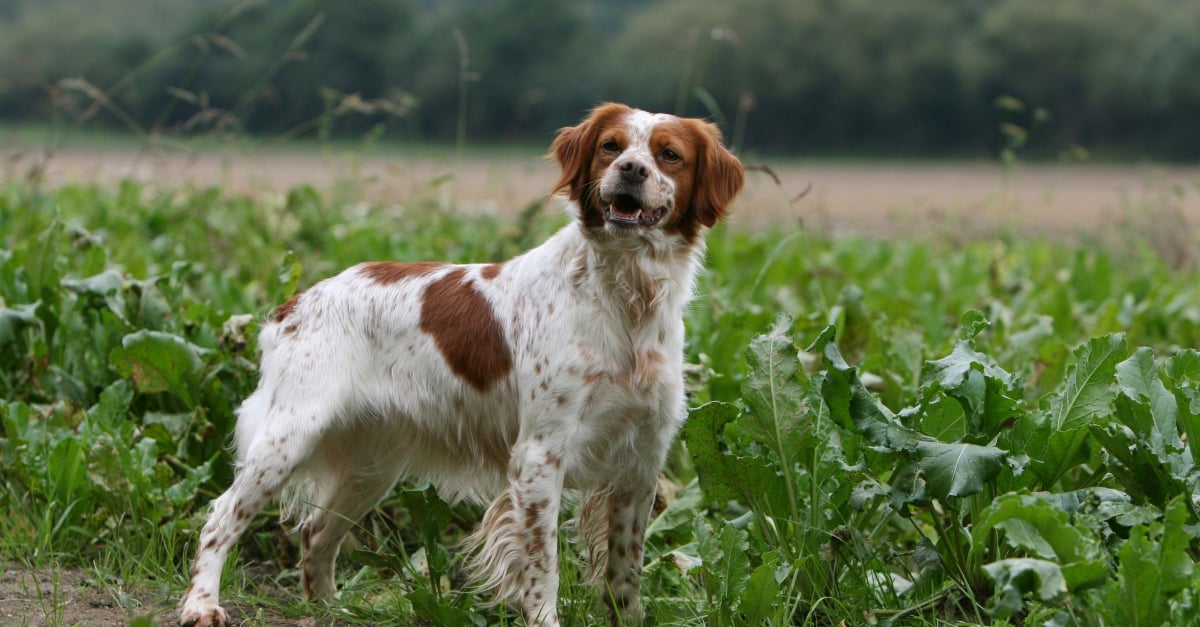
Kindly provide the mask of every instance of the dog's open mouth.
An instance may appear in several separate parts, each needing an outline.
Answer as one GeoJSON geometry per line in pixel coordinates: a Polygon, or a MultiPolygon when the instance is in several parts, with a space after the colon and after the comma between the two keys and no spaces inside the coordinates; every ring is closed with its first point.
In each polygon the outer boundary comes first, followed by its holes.
{"type": "Polygon", "coordinates": [[[606,204],[604,210],[604,217],[607,222],[624,226],[652,227],[660,221],[665,212],[665,206],[649,210],[642,207],[640,199],[632,195],[617,193],[606,204]]]}

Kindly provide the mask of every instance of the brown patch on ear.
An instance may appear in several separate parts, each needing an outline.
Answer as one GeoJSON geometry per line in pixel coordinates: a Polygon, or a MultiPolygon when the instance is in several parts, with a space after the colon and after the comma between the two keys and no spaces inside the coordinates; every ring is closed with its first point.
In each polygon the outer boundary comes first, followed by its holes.
{"type": "Polygon", "coordinates": [[[432,337],[452,372],[480,392],[486,392],[513,369],[511,353],[501,327],[488,300],[475,289],[471,281],[464,281],[465,271],[460,268],[427,285],[423,295],[419,325],[421,330],[432,337]]]}
{"type": "Polygon", "coordinates": [[[284,303],[274,309],[268,317],[268,320],[275,323],[279,323],[285,320],[293,311],[302,295],[302,293],[297,293],[284,303]]]}
{"type": "Polygon", "coordinates": [[[427,274],[441,267],[446,264],[439,262],[368,262],[360,265],[360,273],[382,285],[389,285],[402,280],[427,274]]]}
{"type": "Polygon", "coordinates": [[[700,142],[698,149],[699,153],[692,202],[692,208],[698,221],[706,227],[711,227],[726,215],[726,208],[741,189],[744,182],[744,170],[739,160],[723,146],[721,131],[716,125],[699,120],[689,119],[685,121],[691,128],[700,142]]]}
{"type": "MultiPolygon", "coordinates": [[[[598,138],[603,129],[631,111],[630,107],[616,103],[603,103],[592,110],[587,118],[578,125],[560,129],[551,147],[550,154],[562,168],[562,174],[551,190],[552,194],[567,190],[569,200],[579,203],[582,213],[581,218],[587,226],[599,226],[589,223],[590,214],[587,201],[584,197],[592,183],[592,162],[596,152],[598,138]]],[[[595,217],[601,226],[604,220],[597,214],[595,217]]]]}

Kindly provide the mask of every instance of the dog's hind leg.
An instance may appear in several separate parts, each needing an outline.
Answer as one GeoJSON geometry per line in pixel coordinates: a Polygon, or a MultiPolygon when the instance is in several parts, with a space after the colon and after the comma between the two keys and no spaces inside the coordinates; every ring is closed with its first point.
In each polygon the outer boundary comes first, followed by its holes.
{"type": "Polygon", "coordinates": [[[334,565],[342,543],[349,530],[384,497],[389,493],[400,473],[400,465],[397,461],[385,462],[348,451],[339,456],[334,449],[323,453],[334,452],[337,458],[326,460],[322,467],[330,472],[324,477],[319,496],[306,520],[301,525],[302,560],[300,564],[302,587],[306,598],[333,598],[337,593],[334,578],[334,565]]]}
{"type": "Polygon", "coordinates": [[[190,627],[204,627],[227,624],[227,618],[219,603],[219,587],[222,569],[228,554],[255,515],[273,498],[277,497],[294,470],[305,462],[316,446],[324,430],[336,414],[337,408],[314,392],[302,400],[293,398],[287,403],[275,398],[269,386],[264,386],[246,400],[238,411],[238,444],[240,461],[232,486],[212,503],[212,510],[198,540],[199,547],[191,572],[191,584],[181,603],[179,624],[190,627]]]}

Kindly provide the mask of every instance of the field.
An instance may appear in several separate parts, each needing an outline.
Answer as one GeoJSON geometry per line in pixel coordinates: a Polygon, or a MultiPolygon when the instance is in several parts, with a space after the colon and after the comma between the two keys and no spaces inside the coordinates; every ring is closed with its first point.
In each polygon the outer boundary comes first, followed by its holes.
{"type": "MultiPolygon", "coordinates": [[[[1133,219],[1142,230],[1167,211],[1190,226],[1200,226],[1200,167],[1114,164],[1047,164],[1006,166],[995,162],[828,161],[749,156],[745,161],[755,169],[735,208],[733,226],[744,229],[789,231],[803,224],[808,230],[830,235],[851,233],[874,237],[904,237],[953,230],[970,237],[1001,232],[1065,234],[1125,225],[1133,219]]],[[[512,216],[545,193],[558,173],[536,148],[474,149],[457,161],[452,151],[441,147],[362,149],[361,145],[336,146],[299,143],[268,150],[242,145],[202,148],[157,146],[144,150],[124,139],[73,137],[51,152],[39,147],[37,135],[0,131],[8,146],[0,148],[0,166],[10,180],[36,171],[48,184],[90,182],[110,185],[129,178],[155,189],[219,186],[226,194],[258,195],[306,184],[359,201],[384,204],[435,201],[468,211],[512,216]]]]}
{"type": "MultiPolygon", "coordinates": [[[[1118,625],[1191,624],[1200,595],[1197,489],[1200,479],[1200,173],[1193,169],[1099,166],[813,163],[763,161],[781,180],[756,170],[734,221],[709,236],[708,269],[690,315],[687,351],[691,416],[666,472],[670,504],[649,526],[644,593],[651,625],[997,624],[1118,625]]],[[[554,173],[531,151],[475,153],[458,162],[447,154],[199,155],[172,158],[76,148],[45,160],[35,151],[9,155],[0,200],[0,491],[0,622],[7,624],[153,624],[172,621],[206,503],[228,485],[233,408],[255,385],[255,330],[271,307],[324,276],[363,259],[501,260],[534,245],[566,221],[554,204],[539,201],[554,173]]],[[[223,588],[226,607],[248,624],[520,624],[510,611],[485,606],[463,586],[454,544],[480,520],[477,505],[446,506],[427,486],[404,486],[363,521],[339,563],[342,599],[332,607],[299,601],[295,536],[272,515],[260,516],[228,564],[223,588]]],[[[564,538],[563,623],[596,624],[603,616],[578,578],[578,550],[564,538]]]]}

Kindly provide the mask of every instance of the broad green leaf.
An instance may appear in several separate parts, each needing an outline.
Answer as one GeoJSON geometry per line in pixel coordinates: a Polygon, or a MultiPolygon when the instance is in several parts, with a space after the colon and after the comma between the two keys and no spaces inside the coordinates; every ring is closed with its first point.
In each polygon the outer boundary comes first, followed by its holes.
{"type": "Polygon", "coordinates": [[[436,597],[427,586],[416,589],[404,596],[412,605],[413,611],[418,615],[438,627],[476,627],[468,612],[450,605],[443,599],[436,597]]]}
{"type": "Polygon", "coordinates": [[[212,473],[212,460],[209,460],[192,469],[188,470],[186,476],[181,480],[173,484],[165,491],[165,495],[170,503],[175,506],[181,506],[196,496],[199,487],[211,479],[212,473]]]}
{"type": "Polygon", "coordinates": [[[1104,561],[1099,539],[1088,529],[1072,523],[1071,515],[1055,507],[1055,502],[1047,498],[1026,494],[1010,493],[997,498],[984,510],[979,520],[971,529],[972,551],[981,556],[987,548],[992,530],[1003,531],[1005,540],[1009,546],[1035,557],[1056,562],[1063,568],[1067,584],[1073,589],[1096,584],[1108,576],[1108,568],[1104,561]]]}
{"type": "Polygon", "coordinates": [[[763,555],[762,563],[754,569],[746,583],[746,587],[741,593],[738,607],[741,618],[740,624],[753,625],[765,624],[769,617],[776,612],[780,601],[780,569],[778,563],[778,553],[774,551],[766,551],[763,555]]]}
{"type": "Polygon", "coordinates": [[[125,278],[119,271],[109,269],[95,275],[81,279],[64,279],[60,282],[63,288],[80,295],[103,299],[109,310],[121,320],[127,322],[125,301],[122,293],[125,283],[125,278]]]}
{"type": "Polygon", "coordinates": [[[1097,416],[1106,414],[1114,395],[1111,384],[1116,364],[1128,351],[1124,334],[1119,333],[1091,339],[1075,351],[1076,362],[1069,370],[1061,391],[1051,401],[1049,420],[1052,432],[1069,432],[1086,426],[1097,416]]]}
{"type": "Polygon", "coordinates": [[[1178,384],[1185,380],[1191,380],[1200,382],[1200,350],[1192,349],[1184,349],[1177,352],[1166,359],[1164,365],[1164,372],[1170,380],[1178,384]]]}
{"type": "Polygon", "coordinates": [[[700,485],[709,501],[723,506],[732,501],[746,503],[753,487],[739,484],[737,471],[732,466],[737,462],[723,445],[725,425],[734,420],[737,415],[737,409],[731,405],[713,401],[692,410],[681,431],[695,466],[700,485]]]}
{"type": "Polygon", "coordinates": [[[929,492],[937,498],[960,497],[978,493],[999,474],[1004,465],[1005,452],[997,448],[963,443],[946,443],[930,441],[922,441],[917,444],[915,458],[925,478],[929,492]]]}
{"type": "Polygon", "coordinates": [[[1023,609],[1023,595],[1029,592],[1037,601],[1057,603],[1065,597],[1067,592],[1067,585],[1060,566],[1054,562],[1030,558],[1014,558],[996,561],[983,566],[984,570],[996,585],[996,592],[992,600],[992,604],[988,611],[991,616],[1002,618],[1013,615],[1023,609]]]}
{"type": "Polygon", "coordinates": [[[959,326],[959,332],[961,340],[970,340],[989,327],[991,323],[982,312],[973,309],[967,311],[960,317],[959,326]]]}
{"type": "MultiPolygon", "coordinates": [[[[918,466],[932,496],[943,499],[977,493],[998,475],[1003,466],[1005,452],[997,448],[964,443],[943,443],[906,427],[897,421],[892,413],[872,396],[859,379],[855,370],[845,362],[833,341],[833,331],[829,327],[808,350],[823,350],[828,368],[822,387],[822,394],[834,419],[847,428],[861,432],[868,442],[881,450],[900,453],[918,466]]],[[[908,495],[900,500],[905,502],[920,491],[914,486],[900,487],[908,495]]]]}
{"type": "Polygon", "coordinates": [[[1025,442],[1032,461],[1032,468],[1044,486],[1051,487],[1064,473],[1081,463],[1089,431],[1087,427],[1098,417],[1110,413],[1115,391],[1111,388],[1116,365],[1128,351],[1123,334],[1111,334],[1090,340],[1075,350],[1076,361],[1068,370],[1064,381],[1059,390],[1044,401],[1034,417],[1034,429],[1025,442]]]}
{"type": "Polygon", "coordinates": [[[54,292],[53,288],[59,284],[60,268],[62,261],[58,251],[64,226],[60,220],[55,219],[42,233],[27,242],[24,257],[24,267],[30,291],[29,295],[35,298],[41,298],[45,294],[54,292]]]}
{"type": "Polygon", "coordinates": [[[1177,434],[1177,400],[1167,389],[1159,376],[1159,371],[1152,349],[1140,346],[1129,358],[1116,365],[1116,378],[1120,394],[1128,398],[1131,403],[1118,405],[1118,409],[1125,408],[1117,414],[1134,432],[1138,439],[1149,443],[1152,450],[1165,460],[1167,450],[1176,451],[1182,450],[1183,444],[1177,434]]]}
{"type": "Polygon", "coordinates": [[[791,317],[781,313],[775,320],[769,332],[754,337],[746,354],[749,370],[742,388],[743,399],[748,411],[737,421],[740,434],[753,438],[769,448],[782,462],[782,467],[790,467],[788,460],[796,447],[789,445],[790,437],[798,427],[803,403],[804,391],[796,376],[801,371],[794,343],[789,333],[792,324],[791,317]]]}
{"type": "Polygon", "coordinates": [[[1181,428],[1187,437],[1187,444],[1192,455],[1193,464],[1200,460],[1200,389],[1179,387],[1173,391],[1177,401],[1178,419],[1181,428]]]}
{"type": "Polygon", "coordinates": [[[1156,626],[1164,624],[1170,615],[1170,602],[1175,595],[1190,583],[1194,567],[1187,550],[1191,535],[1186,528],[1188,517],[1186,505],[1180,497],[1168,504],[1162,521],[1134,527],[1129,534],[1129,538],[1118,551],[1119,566],[1117,576],[1105,588],[1102,600],[1114,619],[1113,623],[1134,626],[1156,626]]]}
{"type": "Polygon", "coordinates": [[[917,440],[916,434],[896,421],[894,414],[871,394],[862,383],[855,369],[847,364],[833,341],[837,330],[830,325],[824,329],[807,351],[823,353],[828,368],[822,384],[822,395],[835,422],[847,429],[861,432],[871,445],[893,451],[915,451],[917,440]]]}
{"type": "Polygon", "coordinates": [[[87,410],[87,421],[106,432],[116,434],[129,417],[129,412],[134,393],[128,381],[122,380],[117,380],[103,390],[97,403],[87,410]]]}
{"type": "Polygon", "coordinates": [[[161,332],[143,330],[125,336],[120,347],[113,349],[109,357],[110,362],[123,376],[130,377],[138,390],[143,393],[170,391],[192,406],[192,401],[189,386],[194,381],[203,365],[201,357],[206,351],[175,335],[161,332]]]}
{"type": "Polygon", "coordinates": [[[724,559],[719,536],[699,512],[693,520],[693,530],[695,541],[693,545],[696,559],[699,563],[701,572],[708,574],[702,582],[710,597],[719,594],[721,583],[716,576],[719,572],[718,564],[724,559]]]}
{"type": "Polygon", "coordinates": [[[964,430],[975,439],[976,443],[989,441],[1017,415],[1016,398],[1021,393],[1013,388],[1013,378],[1011,374],[996,365],[985,355],[975,350],[971,342],[965,340],[957,343],[952,353],[948,357],[926,363],[926,373],[950,396],[962,405],[967,423],[964,430]]]}
{"type": "Polygon", "coordinates": [[[747,551],[749,547],[746,531],[738,528],[731,524],[723,524],[720,534],[720,542],[723,558],[720,563],[721,596],[725,603],[732,603],[742,592],[745,588],[750,575],[750,565],[747,551]]]}
{"type": "Polygon", "coordinates": [[[80,492],[89,493],[92,485],[87,476],[87,464],[84,452],[76,439],[64,438],[56,444],[50,454],[46,468],[49,472],[48,480],[50,491],[50,496],[63,505],[71,504],[81,496],[80,492]]]}
{"type": "MultiPolygon", "coordinates": [[[[653,544],[657,540],[663,540],[661,536],[691,523],[695,513],[702,508],[704,496],[697,479],[693,479],[682,489],[674,500],[656,517],[646,526],[645,537],[648,544],[653,544]]],[[[651,561],[654,557],[649,555],[647,561],[651,561]]]]}
{"type": "Polygon", "coordinates": [[[37,312],[40,302],[17,305],[11,308],[3,306],[3,299],[0,299],[0,348],[12,342],[16,336],[16,332],[22,327],[37,324],[37,312]]]}
{"type": "MultiPolygon", "coordinates": [[[[1186,478],[1193,465],[1184,463],[1182,457],[1176,454],[1159,456],[1146,441],[1136,437],[1132,430],[1113,421],[1106,425],[1093,425],[1089,432],[1118,463],[1110,464],[1109,470],[1123,488],[1139,503],[1149,502],[1161,507],[1169,498],[1184,491],[1186,478]],[[1173,475],[1183,475],[1182,479],[1173,475]]],[[[1137,413],[1139,407],[1122,394],[1116,401],[1117,415],[1127,415],[1137,413]]]]}

